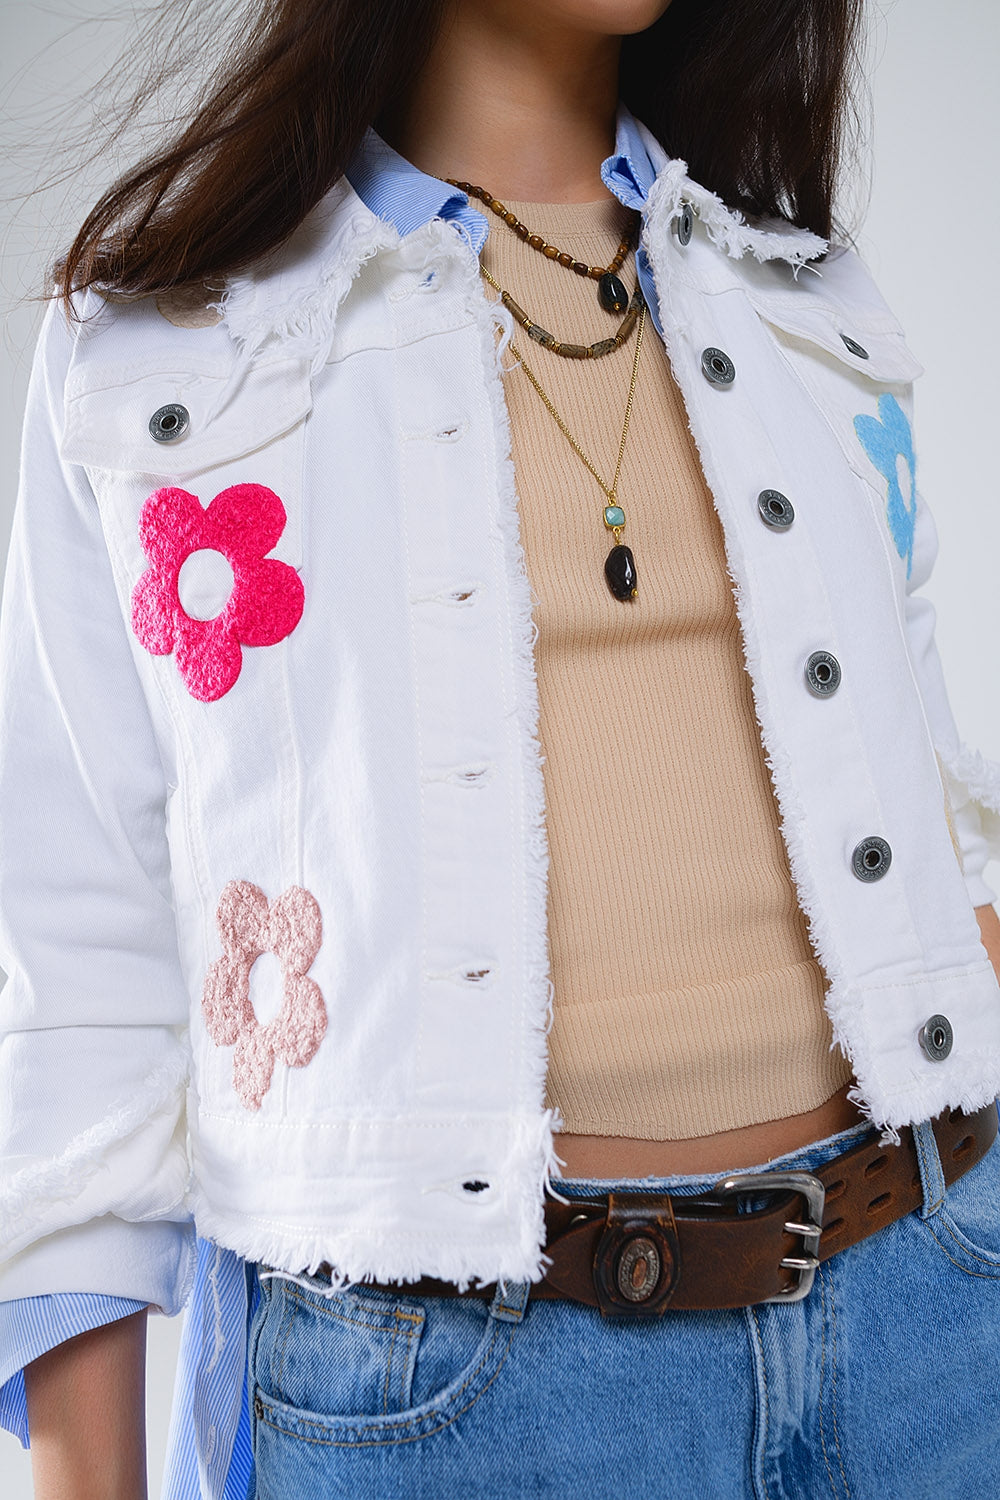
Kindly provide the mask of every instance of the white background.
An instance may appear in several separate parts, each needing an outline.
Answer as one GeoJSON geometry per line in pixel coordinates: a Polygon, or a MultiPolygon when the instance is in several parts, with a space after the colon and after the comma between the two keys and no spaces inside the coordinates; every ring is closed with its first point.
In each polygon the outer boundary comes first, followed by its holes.
{"type": "MultiPolygon", "coordinates": [[[[997,664],[1000,647],[1000,592],[996,579],[1000,540],[996,448],[1000,435],[1000,270],[1000,194],[996,190],[995,84],[1000,56],[1000,7],[988,0],[881,0],[871,9],[869,53],[875,119],[870,208],[857,240],[927,372],[917,386],[917,443],[920,485],[935,514],[941,539],[940,559],[929,592],[939,607],[938,639],[961,733],[986,754],[1000,759],[1000,703],[997,664]]],[[[5,145],[0,177],[4,214],[3,266],[0,275],[0,545],[5,547],[16,486],[18,434],[31,348],[41,308],[25,299],[40,292],[45,265],[68,237],[105,178],[107,167],[80,171],[69,142],[81,113],[55,115],[105,71],[129,37],[131,8],[117,0],[0,0],[0,95],[5,145]],[[70,164],[70,180],[54,187],[49,179],[70,164]]],[[[150,1318],[148,1403],[150,1495],[159,1494],[171,1384],[181,1319],[150,1318]]],[[[31,1496],[29,1455],[8,1435],[0,1435],[0,1492],[9,1500],[31,1496]]],[[[865,157],[854,165],[866,181],[870,163],[865,157]]]]}

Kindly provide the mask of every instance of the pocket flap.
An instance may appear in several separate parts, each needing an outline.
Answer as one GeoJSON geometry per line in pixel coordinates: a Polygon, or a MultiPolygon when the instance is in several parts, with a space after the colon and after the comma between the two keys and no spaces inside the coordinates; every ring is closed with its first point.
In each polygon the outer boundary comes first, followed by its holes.
{"type": "Polygon", "coordinates": [[[65,429],[60,452],[64,460],[97,469],[145,474],[172,479],[185,479],[254,452],[291,430],[310,412],[312,401],[308,360],[290,358],[243,366],[190,354],[180,365],[150,364],[100,369],[89,364],[76,389],[67,386],[65,429]],[[181,408],[169,419],[182,428],[176,437],[154,437],[150,423],[165,408],[181,408]]]}
{"type": "Polygon", "coordinates": [[[845,314],[840,316],[827,305],[817,305],[816,301],[792,306],[784,299],[753,298],[756,308],[764,321],[792,338],[820,348],[842,365],[881,384],[909,383],[923,373],[923,368],[912,354],[898,325],[864,327],[865,320],[845,314]]]}
{"type": "Polygon", "coordinates": [[[875,284],[866,265],[856,253],[838,246],[819,265],[803,267],[795,277],[784,267],[765,266],[748,268],[745,278],[746,292],[758,315],[790,342],[797,341],[833,359],[837,366],[881,384],[910,383],[923,372],[907,345],[900,323],[875,284]]]}

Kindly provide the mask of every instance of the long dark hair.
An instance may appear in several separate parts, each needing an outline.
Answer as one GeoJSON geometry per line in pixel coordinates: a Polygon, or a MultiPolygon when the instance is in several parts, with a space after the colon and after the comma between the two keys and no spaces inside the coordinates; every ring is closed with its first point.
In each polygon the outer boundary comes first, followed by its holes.
{"type": "MultiPolygon", "coordinates": [[[[428,58],[448,3],[440,0],[259,0],[223,73],[189,124],[170,143],[120,179],[93,207],[55,275],[60,293],[93,285],[121,297],[140,297],[188,282],[215,281],[279,245],[344,172],[369,125],[376,124],[389,101],[404,97],[428,58]]],[[[653,26],[623,41],[619,94],[672,155],[686,159],[693,177],[750,216],[775,215],[829,238],[832,228],[834,191],[848,110],[856,34],[863,0],[675,0],[653,26]]]]}

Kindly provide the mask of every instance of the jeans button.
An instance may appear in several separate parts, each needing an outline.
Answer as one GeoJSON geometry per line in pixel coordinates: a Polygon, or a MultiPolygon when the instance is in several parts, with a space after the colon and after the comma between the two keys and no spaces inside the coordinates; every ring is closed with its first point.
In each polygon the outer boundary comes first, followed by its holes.
{"type": "Polygon", "coordinates": [[[725,352],[717,348],[709,347],[704,350],[701,357],[701,363],[703,374],[711,383],[721,386],[731,385],[735,379],[736,372],[734,363],[725,352]]]}
{"type": "Polygon", "coordinates": [[[870,836],[860,841],[852,853],[852,869],[856,877],[865,882],[872,882],[882,879],[890,867],[892,856],[890,846],[885,840],[877,836],[870,836]]]}
{"type": "Polygon", "coordinates": [[[816,697],[827,697],[835,694],[840,685],[842,674],[838,659],[827,651],[819,651],[811,654],[807,661],[805,669],[806,682],[810,692],[816,697]]]}
{"type": "Polygon", "coordinates": [[[935,1014],[928,1019],[919,1033],[918,1038],[921,1047],[928,1058],[935,1062],[943,1061],[951,1052],[953,1044],[953,1029],[947,1017],[942,1014],[935,1014]]]}
{"type": "Polygon", "coordinates": [[[172,403],[163,406],[155,411],[149,422],[149,431],[154,440],[161,443],[167,443],[175,441],[184,435],[190,423],[190,415],[186,407],[178,403],[172,403]]]}
{"type": "Polygon", "coordinates": [[[694,218],[694,213],[691,205],[686,202],[681,205],[681,212],[675,223],[676,232],[680,245],[687,246],[692,238],[694,218]]]}
{"type": "Polygon", "coordinates": [[[869,360],[869,353],[863,346],[847,334],[841,333],[840,337],[848,351],[860,359],[869,360]]]}
{"type": "Polygon", "coordinates": [[[786,530],[793,524],[795,513],[791,502],[780,491],[767,489],[759,493],[757,500],[758,512],[763,523],[771,529],[778,531],[786,530]]]}

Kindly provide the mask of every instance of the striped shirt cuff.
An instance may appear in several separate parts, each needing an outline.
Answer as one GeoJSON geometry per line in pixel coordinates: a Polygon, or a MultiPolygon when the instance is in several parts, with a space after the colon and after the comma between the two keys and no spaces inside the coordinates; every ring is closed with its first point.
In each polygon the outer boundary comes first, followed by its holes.
{"type": "Polygon", "coordinates": [[[91,1293],[57,1293],[0,1302],[0,1426],[16,1435],[24,1448],[30,1447],[23,1370],[25,1365],[70,1337],[140,1311],[149,1304],[127,1298],[91,1293]]]}

